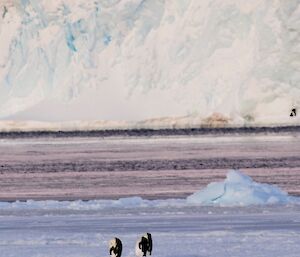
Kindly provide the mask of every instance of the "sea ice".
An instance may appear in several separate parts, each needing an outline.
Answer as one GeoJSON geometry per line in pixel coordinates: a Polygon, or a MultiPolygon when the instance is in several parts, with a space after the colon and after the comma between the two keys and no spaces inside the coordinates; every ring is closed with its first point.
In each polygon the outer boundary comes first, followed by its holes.
{"type": "Polygon", "coordinates": [[[226,206],[238,206],[261,205],[300,203],[299,198],[290,196],[275,185],[263,184],[253,181],[252,178],[236,170],[229,171],[225,180],[221,182],[215,182],[211,183],[205,188],[189,196],[185,199],[174,199],[152,200],[147,200],[137,196],[133,197],[121,198],[117,200],[97,200],[83,201],[79,200],[73,201],[56,201],[52,200],[40,201],[29,200],[24,202],[17,201],[12,203],[0,202],[0,209],[5,210],[79,210],[107,210],[130,209],[153,208],[176,207],[203,206],[211,205],[226,206]]]}

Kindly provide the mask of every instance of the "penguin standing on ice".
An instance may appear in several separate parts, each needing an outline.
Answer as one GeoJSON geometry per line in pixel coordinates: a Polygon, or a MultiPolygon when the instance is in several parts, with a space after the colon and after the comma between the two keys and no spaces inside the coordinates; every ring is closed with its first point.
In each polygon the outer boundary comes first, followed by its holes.
{"type": "Polygon", "coordinates": [[[109,253],[111,257],[121,257],[122,251],[122,243],[120,239],[118,238],[114,238],[109,241],[109,253]]]}
{"type": "Polygon", "coordinates": [[[291,110],[290,117],[295,117],[297,115],[296,108],[294,108],[291,110]]]}
{"type": "Polygon", "coordinates": [[[153,245],[152,241],[152,237],[150,233],[147,233],[141,237],[137,242],[135,252],[136,250],[136,256],[139,257],[143,257],[148,256],[152,254],[152,245],[153,245]]]}

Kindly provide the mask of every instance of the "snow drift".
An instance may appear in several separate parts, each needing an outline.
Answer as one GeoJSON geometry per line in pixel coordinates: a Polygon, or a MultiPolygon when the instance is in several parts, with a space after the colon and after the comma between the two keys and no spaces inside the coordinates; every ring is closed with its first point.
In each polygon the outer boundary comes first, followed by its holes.
{"type": "Polygon", "coordinates": [[[291,109],[299,107],[300,91],[300,32],[300,2],[296,0],[283,1],[275,0],[211,0],[207,1],[191,0],[113,0],[78,1],[66,0],[6,0],[0,2],[0,118],[14,120],[65,121],[117,120],[136,121],[145,120],[154,121],[154,125],[163,117],[183,117],[185,125],[196,119],[200,123],[208,119],[215,113],[231,124],[274,124],[299,123],[299,117],[289,117],[291,109]]]}
{"type": "Polygon", "coordinates": [[[289,196],[288,194],[274,185],[262,184],[254,182],[249,176],[245,175],[239,171],[232,170],[228,172],[227,177],[223,182],[215,182],[210,184],[204,189],[189,196],[185,199],[148,200],[137,197],[122,198],[118,200],[97,200],[83,201],[79,200],[75,201],[55,201],[51,200],[43,201],[37,201],[29,200],[25,202],[19,202],[19,201],[11,203],[4,202],[0,202],[0,210],[29,210],[33,209],[50,210],[59,210],[63,209],[72,210],[85,210],[122,209],[165,207],[187,207],[196,205],[205,206],[209,205],[224,206],[238,206],[261,205],[277,204],[300,203],[298,198],[289,196]]]}

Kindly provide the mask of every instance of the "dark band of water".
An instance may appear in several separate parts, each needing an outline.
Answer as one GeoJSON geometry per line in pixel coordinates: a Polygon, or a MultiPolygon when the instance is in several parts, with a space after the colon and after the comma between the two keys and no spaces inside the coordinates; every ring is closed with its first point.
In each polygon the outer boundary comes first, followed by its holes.
{"type": "Polygon", "coordinates": [[[131,171],[176,170],[191,170],[214,169],[234,169],[257,168],[293,168],[300,167],[300,157],[286,157],[282,158],[218,158],[200,159],[152,160],[140,160],[96,161],[89,160],[73,161],[72,162],[68,161],[42,162],[38,163],[29,160],[25,163],[3,164],[0,165],[1,175],[7,172],[22,173],[37,173],[76,172],[90,172],[113,171],[131,171]]]}
{"type": "Polygon", "coordinates": [[[279,126],[277,127],[231,127],[213,128],[209,127],[193,128],[171,129],[125,129],[97,130],[87,130],[83,131],[79,130],[69,131],[22,131],[0,132],[0,138],[25,138],[48,137],[53,137],[57,138],[64,137],[103,137],[126,136],[142,137],[147,136],[182,136],[205,135],[211,134],[213,135],[236,134],[253,134],[276,133],[300,132],[300,126],[279,126]]]}

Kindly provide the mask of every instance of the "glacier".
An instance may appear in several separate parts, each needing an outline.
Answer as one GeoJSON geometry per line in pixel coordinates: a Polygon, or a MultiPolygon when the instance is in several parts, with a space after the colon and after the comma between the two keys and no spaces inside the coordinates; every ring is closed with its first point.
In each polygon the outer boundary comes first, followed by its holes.
{"type": "Polygon", "coordinates": [[[296,0],[255,0],[251,1],[237,0],[96,0],[90,1],[52,0],[1,0],[0,5],[0,113],[1,124],[21,121],[14,126],[22,127],[25,122],[33,121],[38,122],[60,122],[85,122],[85,126],[90,122],[100,121],[111,127],[142,122],[148,126],[166,126],[170,123],[189,126],[214,123],[215,117],[224,125],[265,125],[299,124],[299,117],[290,117],[291,109],[300,107],[300,2],[296,0]]]}

